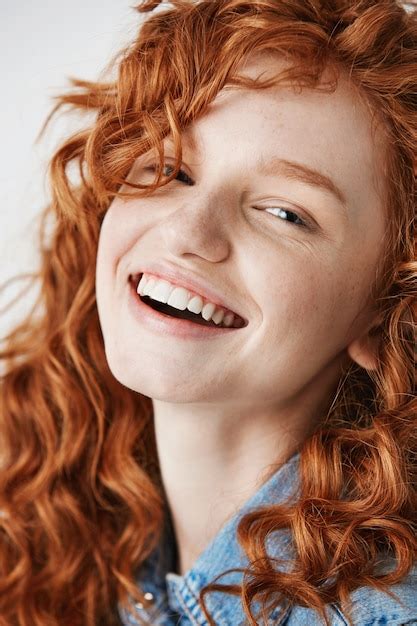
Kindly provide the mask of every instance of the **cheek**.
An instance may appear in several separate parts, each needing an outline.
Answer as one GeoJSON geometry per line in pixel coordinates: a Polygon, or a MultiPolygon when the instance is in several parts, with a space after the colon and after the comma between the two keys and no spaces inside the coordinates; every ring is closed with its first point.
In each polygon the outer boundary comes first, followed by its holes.
{"type": "Polygon", "coordinates": [[[263,292],[263,312],[264,322],[270,326],[276,334],[282,337],[282,333],[289,333],[292,338],[299,338],[307,336],[314,341],[320,337],[328,337],[330,332],[336,334],[344,334],[344,330],[349,314],[348,310],[349,290],[344,289],[341,269],[337,272],[320,264],[315,266],[311,261],[298,266],[292,265],[282,269],[276,277],[263,292]]]}
{"type": "Polygon", "coordinates": [[[123,224],[124,222],[120,205],[120,199],[116,199],[110,206],[105,215],[101,225],[98,242],[96,265],[96,298],[99,316],[103,330],[105,330],[107,323],[107,318],[111,319],[112,294],[117,282],[117,273],[120,271],[119,262],[126,250],[126,230],[123,224]]]}
{"type": "Polygon", "coordinates": [[[120,256],[132,231],[132,227],[130,226],[125,203],[120,198],[116,198],[112,203],[108,209],[102,223],[99,236],[98,251],[98,260],[105,263],[120,256]]]}
{"type": "Polygon", "coordinates": [[[117,239],[111,237],[112,227],[112,223],[111,215],[108,210],[105,216],[102,223],[99,235],[96,264],[96,295],[99,312],[102,313],[103,309],[102,303],[106,300],[106,294],[115,271],[114,266],[114,261],[117,250],[117,239]]]}
{"type": "MultiPolygon", "coordinates": [[[[137,200],[131,200],[127,201],[116,197],[109,207],[104,217],[101,227],[99,235],[97,258],[97,279],[99,290],[101,287],[101,283],[115,280],[118,273],[122,272],[122,267],[118,265],[124,261],[127,257],[128,252],[137,242],[140,236],[139,228],[137,200]]],[[[124,278],[120,273],[119,280],[123,278],[127,279],[127,274],[124,278]]]]}

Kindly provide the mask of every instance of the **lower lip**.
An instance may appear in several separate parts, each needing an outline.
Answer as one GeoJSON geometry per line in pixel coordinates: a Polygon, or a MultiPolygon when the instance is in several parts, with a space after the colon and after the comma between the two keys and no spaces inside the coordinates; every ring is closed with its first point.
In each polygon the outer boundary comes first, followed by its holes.
{"type": "Polygon", "coordinates": [[[130,281],[129,286],[128,306],[135,319],[153,331],[159,334],[168,334],[186,338],[211,338],[233,332],[239,330],[239,328],[215,327],[200,325],[184,319],[176,318],[160,313],[144,303],[136,292],[135,285],[130,281]]]}

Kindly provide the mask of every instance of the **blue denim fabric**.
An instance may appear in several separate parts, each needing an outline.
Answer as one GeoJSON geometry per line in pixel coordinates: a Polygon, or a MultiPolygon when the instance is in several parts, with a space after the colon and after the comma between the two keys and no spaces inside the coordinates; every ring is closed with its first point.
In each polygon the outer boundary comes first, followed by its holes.
{"type": "MultiPolygon", "coordinates": [[[[262,505],[281,502],[289,497],[297,499],[298,487],[298,470],[300,454],[297,452],[267,480],[225,524],[183,577],[174,573],[175,563],[174,544],[172,530],[167,526],[160,544],[143,565],[136,579],[151,601],[145,605],[136,604],[133,615],[119,607],[119,614],[125,626],[137,626],[141,624],[139,616],[154,626],[207,626],[208,622],[198,602],[199,590],[229,568],[245,568],[249,563],[236,538],[236,528],[239,520],[248,511],[262,505]]],[[[352,593],[352,615],[355,626],[417,626],[417,564],[408,577],[390,589],[398,595],[398,600],[394,600],[387,594],[368,587],[360,587],[352,593]]],[[[217,626],[245,626],[248,622],[239,597],[215,591],[205,595],[206,605],[217,626]]],[[[299,606],[290,608],[276,607],[268,617],[268,626],[323,626],[323,621],[316,611],[299,606]]],[[[289,530],[278,530],[271,534],[265,543],[269,555],[287,559],[292,556],[289,530]]],[[[339,606],[335,603],[326,607],[332,626],[346,626],[348,622],[339,606]]],[[[242,582],[242,572],[233,572],[222,576],[217,582],[221,584],[238,584],[242,582]]],[[[252,602],[255,616],[260,610],[260,602],[252,602]]]]}

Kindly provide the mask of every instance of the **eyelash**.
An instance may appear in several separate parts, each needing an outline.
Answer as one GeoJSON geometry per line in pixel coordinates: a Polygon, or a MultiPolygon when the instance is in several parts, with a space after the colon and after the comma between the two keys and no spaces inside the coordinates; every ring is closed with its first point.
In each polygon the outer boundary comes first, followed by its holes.
{"type": "MultiPolygon", "coordinates": [[[[283,211],[290,215],[295,216],[297,221],[284,220],[297,227],[302,228],[308,229],[310,228],[308,224],[294,212],[288,209],[281,207],[261,207],[261,210],[272,209],[278,208],[281,213],[283,211]]],[[[195,184],[190,177],[184,172],[181,168],[174,180],[180,181],[190,185],[191,186],[195,184]]],[[[145,170],[150,171],[156,171],[157,166],[154,164],[144,168],[145,170]]],[[[173,168],[169,165],[165,165],[164,169],[169,168],[172,172],[173,168]]]]}
{"type": "MultiPolygon", "coordinates": [[[[185,170],[180,169],[175,179],[175,180],[179,180],[180,182],[184,182],[190,185],[190,186],[194,185],[194,183],[190,177],[183,171],[185,170]],[[182,178],[183,180],[180,179],[182,178]]],[[[156,163],[143,168],[147,171],[156,171],[157,167],[156,163]]],[[[163,169],[169,168],[172,172],[173,170],[172,166],[168,165],[165,165],[163,169]]]]}

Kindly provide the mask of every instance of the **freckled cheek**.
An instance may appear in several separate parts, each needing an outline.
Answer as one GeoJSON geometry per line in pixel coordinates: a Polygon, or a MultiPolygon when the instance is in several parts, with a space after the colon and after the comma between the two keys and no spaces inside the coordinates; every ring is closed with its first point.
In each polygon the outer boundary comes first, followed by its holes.
{"type": "Polygon", "coordinates": [[[314,273],[303,271],[279,276],[265,291],[264,298],[263,317],[265,322],[269,323],[281,334],[283,330],[293,330],[297,328],[302,332],[307,331],[321,332],[321,330],[328,331],[330,320],[334,317],[333,313],[337,290],[337,285],[330,280],[322,272],[314,273]]]}

